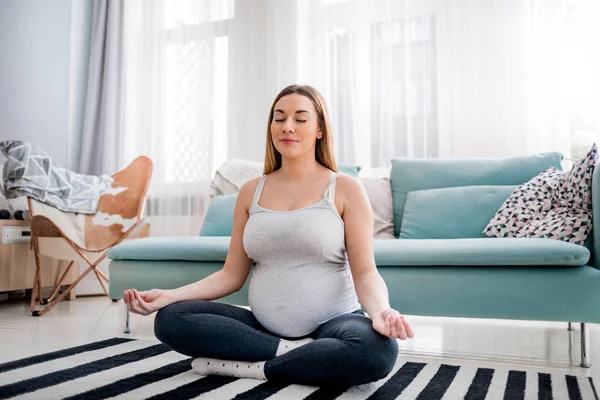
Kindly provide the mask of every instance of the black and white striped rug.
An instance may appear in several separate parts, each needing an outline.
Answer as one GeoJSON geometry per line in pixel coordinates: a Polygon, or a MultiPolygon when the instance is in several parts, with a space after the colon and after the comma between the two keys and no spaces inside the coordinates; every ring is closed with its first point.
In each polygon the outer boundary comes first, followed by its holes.
{"type": "Polygon", "coordinates": [[[374,383],[346,388],[322,388],[216,376],[201,377],[190,370],[191,359],[169,350],[166,346],[154,341],[114,338],[89,344],[0,364],[0,398],[41,399],[170,399],[394,399],[557,399],[598,399],[592,380],[588,377],[502,369],[495,369],[435,363],[405,362],[400,359],[392,372],[385,378],[374,383]]]}

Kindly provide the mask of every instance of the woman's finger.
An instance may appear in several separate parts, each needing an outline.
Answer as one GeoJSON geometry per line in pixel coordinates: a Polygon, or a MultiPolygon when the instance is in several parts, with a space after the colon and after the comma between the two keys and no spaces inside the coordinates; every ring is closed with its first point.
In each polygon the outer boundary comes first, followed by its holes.
{"type": "Polygon", "coordinates": [[[398,333],[396,327],[396,323],[395,318],[394,316],[390,316],[390,333],[389,337],[393,338],[397,338],[398,337],[398,333]]]}
{"type": "Polygon", "coordinates": [[[130,298],[131,302],[130,303],[132,312],[143,315],[147,315],[148,314],[140,305],[134,294],[133,289],[130,293],[130,298]]]}
{"type": "Polygon", "coordinates": [[[142,315],[144,315],[144,316],[148,314],[145,310],[141,308],[137,301],[134,299],[132,302],[132,312],[142,315]]]}
{"type": "Polygon", "coordinates": [[[143,300],[144,298],[144,301],[146,301],[146,297],[148,292],[146,291],[138,292],[136,291],[143,300]]]}
{"type": "Polygon", "coordinates": [[[133,288],[133,292],[137,299],[141,299],[143,302],[147,302],[146,299],[146,293],[148,292],[140,292],[134,289],[133,288]]]}
{"type": "Polygon", "coordinates": [[[385,324],[384,335],[389,337],[391,334],[391,325],[390,316],[388,315],[385,320],[385,324]]]}
{"type": "Polygon", "coordinates": [[[126,290],[124,296],[124,301],[127,307],[127,308],[130,312],[132,311],[131,304],[132,301],[131,296],[131,292],[130,290],[126,290]]]}
{"type": "Polygon", "coordinates": [[[141,311],[145,314],[148,312],[145,308],[145,303],[143,299],[142,300],[138,293],[134,288],[132,291],[132,297],[137,309],[141,311]]]}
{"type": "Polygon", "coordinates": [[[406,332],[408,338],[412,338],[414,337],[414,333],[411,326],[410,325],[405,319],[406,318],[402,317],[402,321],[404,325],[406,332]]]}
{"type": "Polygon", "coordinates": [[[398,333],[398,337],[402,340],[404,340],[407,338],[407,334],[405,330],[404,324],[401,317],[397,317],[396,322],[396,328],[398,333]]]}
{"type": "Polygon", "coordinates": [[[136,301],[132,291],[129,291],[128,296],[128,304],[130,311],[135,312],[137,312],[137,301],[136,301]]]}
{"type": "Polygon", "coordinates": [[[140,313],[140,309],[136,299],[135,298],[133,291],[133,289],[132,288],[129,292],[129,305],[130,311],[134,312],[135,313],[140,313]]]}
{"type": "Polygon", "coordinates": [[[403,339],[403,335],[405,334],[401,328],[402,324],[398,315],[394,319],[394,325],[397,335],[396,337],[402,339],[403,339]]]}
{"type": "Polygon", "coordinates": [[[145,311],[149,313],[153,312],[153,309],[151,305],[144,301],[144,299],[140,296],[139,292],[138,292],[134,290],[134,293],[139,306],[145,311]]]}

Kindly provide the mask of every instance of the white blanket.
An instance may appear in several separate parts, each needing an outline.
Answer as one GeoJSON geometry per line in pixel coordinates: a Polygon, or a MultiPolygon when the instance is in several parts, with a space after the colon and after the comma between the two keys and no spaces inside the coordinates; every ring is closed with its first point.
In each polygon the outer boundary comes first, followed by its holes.
{"type": "Polygon", "coordinates": [[[230,159],[218,168],[212,181],[209,193],[210,198],[221,195],[226,195],[239,192],[244,183],[253,178],[261,176],[263,172],[263,163],[250,161],[239,159],[230,159]]]}

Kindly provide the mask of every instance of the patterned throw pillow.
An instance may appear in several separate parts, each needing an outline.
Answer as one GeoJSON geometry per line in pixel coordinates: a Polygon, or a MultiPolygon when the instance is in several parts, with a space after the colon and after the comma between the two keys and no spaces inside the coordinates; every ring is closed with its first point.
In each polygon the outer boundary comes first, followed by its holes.
{"type": "Polygon", "coordinates": [[[505,238],[516,237],[530,237],[556,239],[584,246],[586,240],[592,229],[592,204],[591,200],[592,182],[592,175],[596,164],[597,148],[595,143],[586,156],[575,163],[570,171],[565,172],[550,168],[515,189],[482,232],[488,236],[505,238]]]}

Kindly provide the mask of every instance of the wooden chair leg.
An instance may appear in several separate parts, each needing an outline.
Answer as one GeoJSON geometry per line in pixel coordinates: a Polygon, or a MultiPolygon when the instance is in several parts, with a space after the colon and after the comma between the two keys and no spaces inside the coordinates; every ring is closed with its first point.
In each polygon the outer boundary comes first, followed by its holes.
{"type": "Polygon", "coordinates": [[[107,282],[105,283],[109,283],[109,279],[100,269],[96,269],[96,270],[101,277],[107,282]]]}
{"type": "MultiPolygon", "coordinates": [[[[93,271],[101,285],[106,296],[110,298],[108,290],[104,281],[109,284],[109,278],[101,271],[97,267],[100,263],[107,255],[108,251],[93,262],[70,242],[68,242],[73,249],[90,267],[78,277],[74,282],[69,285],[67,289],[56,298],[53,298],[58,294],[61,284],[72,266],[73,262],[70,263],[63,275],[60,279],[58,284],[53,291],[47,302],[42,299],[41,304],[46,305],[46,307],[39,310],[35,310],[35,296],[32,296],[32,302],[30,308],[33,316],[39,316],[43,315],[49,311],[58,303],[67,296],[72,300],[75,296],[74,288],[83,278],[93,271]]],[[[37,285],[39,298],[41,298],[40,263],[38,248],[37,238],[32,238],[32,242],[34,249],[36,261],[36,277],[34,285],[37,285]]],[[[122,241],[128,235],[123,235],[113,246],[122,241]]]]}
{"type": "Polygon", "coordinates": [[[33,280],[31,293],[30,310],[33,313],[35,309],[35,305],[37,294],[38,278],[39,272],[40,274],[39,268],[40,267],[36,266],[33,280]]]}
{"type": "Polygon", "coordinates": [[[83,278],[93,270],[95,266],[91,266],[83,273],[70,285],[69,285],[67,289],[55,299],[47,304],[45,308],[38,310],[31,311],[33,316],[41,316],[49,311],[64,298],[68,295],[83,278]]]}
{"type": "Polygon", "coordinates": [[[37,293],[40,305],[44,305],[48,303],[47,302],[43,297],[41,278],[41,267],[40,267],[38,275],[38,279],[37,288],[38,293],[37,293]]]}
{"type": "Polygon", "coordinates": [[[55,288],[50,296],[47,300],[48,302],[52,300],[58,292],[60,288],[62,283],[66,277],[71,268],[75,261],[71,261],[67,267],[65,271],[59,280],[55,288]]]}
{"type": "Polygon", "coordinates": [[[32,287],[32,291],[30,307],[31,312],[33,313],[35,306],[36,298],[39,298],[40,305],[44,305],[47,303],[43,298],[41,282],[41,272],[40,259],[38,251],[37,240],[32,239],[34,251],[34,256],[36,267],[34,275],[34,281],[32,287]]]}
{"type": "Polygon", "coordinates": [[[101,272],[94,266],[93,270],[99,282],[102,287],[103,291],[104,291],[106,296],[110,296],[109,295],[108,291],[104,283],[100,274],[101,272]]]}

